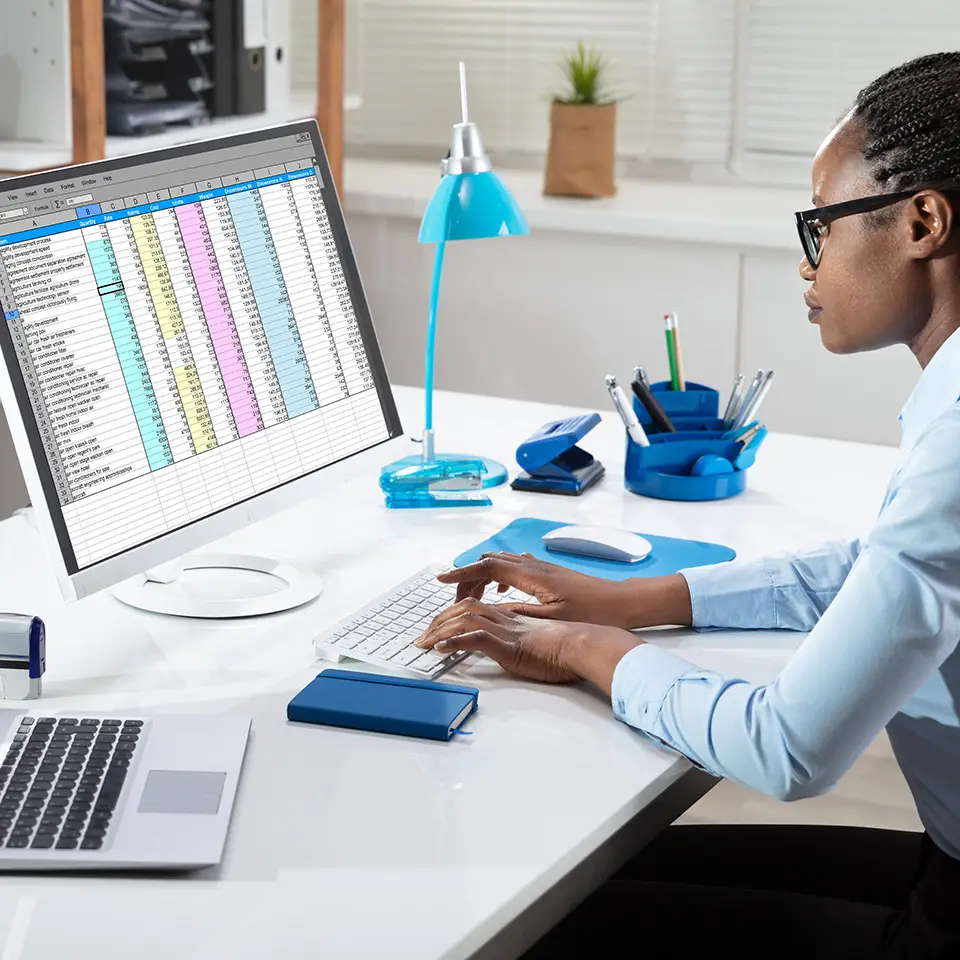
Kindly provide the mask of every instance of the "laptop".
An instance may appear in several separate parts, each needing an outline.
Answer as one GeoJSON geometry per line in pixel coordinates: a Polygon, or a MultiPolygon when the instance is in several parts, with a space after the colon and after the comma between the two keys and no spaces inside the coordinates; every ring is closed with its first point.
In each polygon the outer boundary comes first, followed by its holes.
{"type": "Polygon", "coordinates": [[[0,871],[130,869],[180,870],[212,866],[221,861],[251,723],[250,719],[226,715],[177,715],[148,716],[127,712],[52,716],[42,711],[0,710],[0,871]]]}

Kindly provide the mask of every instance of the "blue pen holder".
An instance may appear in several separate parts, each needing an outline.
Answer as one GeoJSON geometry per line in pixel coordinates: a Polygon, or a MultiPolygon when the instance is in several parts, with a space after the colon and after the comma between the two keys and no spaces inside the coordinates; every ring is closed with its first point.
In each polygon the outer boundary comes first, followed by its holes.
{"type": "MultiPolygon", "coordinates": [[[[679,432],[696,431],[722,431],[722,421],[718,418],[719,410],[719,392],[707,386],[687,381],[685,391],[672,391],[670,381],[662,381],[651,384],[650,388],[658,401],[679,432]]],[[[633,406],[639,420],[648,434],[654,434],[658,431],[644,405],[634,396],[633,406]]]]}
{"type": "MultiPolygon", "coordinates": [[[[722,439],[719,432],[705,430],[701,432],[650,434],[650,446],[644,448],[628,438],[625,468],[625,486],[634,493],[653,498],[682,501],[702,501],[722,499],[741,493],[746,487],[746,470],[734,469],[732,473],[716,475],[696,476],[690,475],[694,465],[701,457],[711,454],[733,462],[741,451],[741,445],[736,442],[722,439]]],[[[716,406],[716,391],[711,391],[716,406]]]]}

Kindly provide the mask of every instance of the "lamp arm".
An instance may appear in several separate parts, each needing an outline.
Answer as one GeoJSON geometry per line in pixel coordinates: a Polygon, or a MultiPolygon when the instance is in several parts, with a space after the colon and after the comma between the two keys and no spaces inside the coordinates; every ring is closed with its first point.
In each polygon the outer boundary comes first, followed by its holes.
{"type": "Polygon", "coordinates": [[[434,363],[437,321],[440,286],[445,248],[445,242],[441,241],[437,243],[430,296],[425,358],[425,430],[429,432],[433,431],[433,401],[434,379],[434,363]]]}

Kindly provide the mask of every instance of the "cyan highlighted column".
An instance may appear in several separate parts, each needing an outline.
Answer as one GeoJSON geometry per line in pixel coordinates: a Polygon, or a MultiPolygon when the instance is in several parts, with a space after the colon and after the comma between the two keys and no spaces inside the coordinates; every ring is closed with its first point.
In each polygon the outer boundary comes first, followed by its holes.
{"type": "Polygon", "coordinates": [[[257,189],[229,196],[228,201],[248,274],[269,347],[287,412],[291,418],[318,408],[319,404],[267,219],[257,189]]]}
{"type": "Polygon", "coordinates": [[[156,470],[174,463],[154,391],[110,241],[106,239],[85,241],[109,326],[150,468],[156,470]]]}

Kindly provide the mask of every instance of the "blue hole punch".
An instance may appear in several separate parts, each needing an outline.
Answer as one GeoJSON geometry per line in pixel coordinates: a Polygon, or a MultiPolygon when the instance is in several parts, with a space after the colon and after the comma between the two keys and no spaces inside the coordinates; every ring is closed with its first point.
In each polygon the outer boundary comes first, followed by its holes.
{"type": "Polygon", "coordinates": [[[519,446],[516,457],[519,466],[524,469],[511,484],[512,489],[574,496],[578,496],[595,484],[603,477],[605,470],[602,464],[576,444],[602,420],[599,414],[593,413],[547,423],[519,446]]]}

